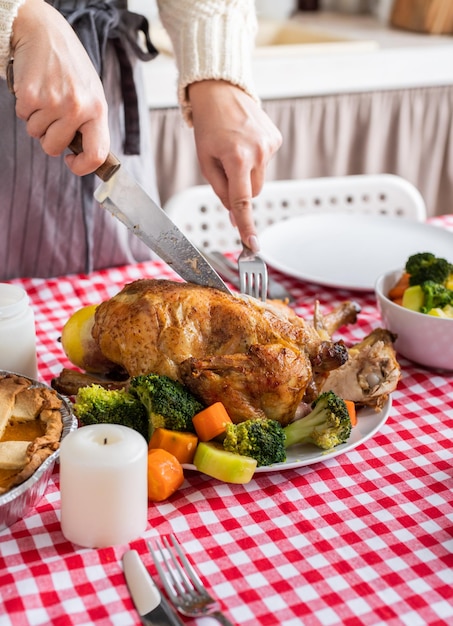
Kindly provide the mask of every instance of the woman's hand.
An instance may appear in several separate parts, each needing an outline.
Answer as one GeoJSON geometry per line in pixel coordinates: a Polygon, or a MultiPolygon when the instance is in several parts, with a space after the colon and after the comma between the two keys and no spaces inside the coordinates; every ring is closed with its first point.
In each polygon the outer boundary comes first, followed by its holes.
{"type": "Polygon", "coordinates": [[[279,131],[258,104],[243,90],[229,83],[218,80],[207,80],[194,83],[188,86],[197,152],[202,172],[224,205],[229,210],[232,221],[238,228],[243,242],[256,252],[259,247],[252,211],[252,197],[258,195],[264,183],[266,166],[273,155],[280,147],[282,139],[279,131]]]}
{"type": "Polygon", "coordinates": [[[107,106],[101,82],[85,50],[73,30],[59,12],[42,0],[26,0],[19,10],[13,25],[12,48],[14,59],[14,87],[17,116],[25,121],[28,134],[40,140],[43,151],[52,156],[57,156],[65,150],[78,130],[83,136],[83,152],[77,156],[70,154],[65,157],[66,163],[75,174],[82,175],[92,172],[106,160],[110,143],[107,118],[107,106]]]}

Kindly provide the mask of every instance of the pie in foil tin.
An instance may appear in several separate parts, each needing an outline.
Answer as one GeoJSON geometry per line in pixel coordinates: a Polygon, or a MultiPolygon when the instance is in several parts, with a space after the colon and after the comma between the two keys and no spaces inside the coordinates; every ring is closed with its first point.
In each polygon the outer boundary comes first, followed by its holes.
{"type": "MultiPolygon", "coordinates": [[[[45,493],[56,462],[59,456],[59,448],[49,455],[28,479],[0,496],[0,532],[11,526],[17,521],[27,516],[37,505],[45,493]]],[[[69,401],[57,393],[57,397],[62,401],[60,409],[63,425],[60,442],[70,432],[77,428],[77,419],[73,412],[69,401]]],[[[32,387],[43,387],[51,389],[47,384],[25,377],[29,380],[32,387]]],[[[11,375],[18,375],[13,372],[0,370],[0,376],[11,375]]]]}

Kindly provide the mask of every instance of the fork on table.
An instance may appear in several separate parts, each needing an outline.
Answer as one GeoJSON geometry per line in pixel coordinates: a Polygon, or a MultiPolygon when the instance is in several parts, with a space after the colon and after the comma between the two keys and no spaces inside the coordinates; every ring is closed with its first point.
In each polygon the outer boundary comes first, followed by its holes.
{"type": "Polygon", "coordinates": [[[266,302],[268,287],[268,274],[266,264],[260,256],[249,248],[243,243],[243,249],[238,258],[238,266],[240,282],[240,292],[252,296],[266,302]]]}
{"type": "Polygon", "coordinates": [[[156,540],[157,551],[153,549],[151,543],[148,544],[157,572],[170,600],[179,612],[183,615],[191,617],[204,617],[209,616],[214,618],[224,626],[234,626],[221,611],[219,603],[209,594],[185,555],[175,535],[170,535],[171,544],[165,536],[161,542],[156,540]],[[161,561],[158,556],[157,549],[160,555],[161,561]]]}

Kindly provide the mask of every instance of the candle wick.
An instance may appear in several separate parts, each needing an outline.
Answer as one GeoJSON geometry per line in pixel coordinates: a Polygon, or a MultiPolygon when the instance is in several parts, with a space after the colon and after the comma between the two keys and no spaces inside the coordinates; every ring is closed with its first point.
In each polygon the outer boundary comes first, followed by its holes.
{"type": "Polygon", "coordinates": [[[108,444],[107,443],[107,438],[104,438],[104,445],[108,444]]]}

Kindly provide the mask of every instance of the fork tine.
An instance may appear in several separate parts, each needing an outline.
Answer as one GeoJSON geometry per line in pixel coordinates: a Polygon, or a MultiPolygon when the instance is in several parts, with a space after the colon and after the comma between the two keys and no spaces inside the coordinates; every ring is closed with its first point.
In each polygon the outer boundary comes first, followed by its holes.
{"type": "Polygon", "coordinates": [[[255,297],[254,289],[253,288],[254,284],[250,272],[243,269],[240,276],[241,282],[240,291],[241,293],[255,297]]]}
{"type": "Polygon", "coordinates": [[[162,558],[163,568],[156,552],[149,541],[148,544],[157,572],[169,598],[180,613],[192,617],[198,617],[211,616],[224,626],[234,626],[220,610],[218,601],[212,597],[204,586],[194,569],[186,557],[175,535],[170,535],[173,548],[165,536],[160,543],[157,539],[156,544],[162,558]],[[164,566],[168,573],[164,573],[164,566]],[[168,581],[170,576],[172,584],[168,581]]]}
{"type": "MultiPolygon", "coordinates": [[[[161,543],[156,539],[156,544],[166,568],[168,575],[177,591],[181,594],[189,593],[196,588],[198,592],[207,598],[210,597],[198,576],[183,552],[176,537],[172,534],[170,537],[174,547],[183,565],[182,568],[175,555],[167,538],[163,538],[161,543]],[[170,567],[168,556],[165,555],[164,548],[166,549],[174,566],[170,567]],[[176,570],[178,577],[174,574],[176,570]]],[[[169,581],[157,557],[150,544],[149,547],[157,571],[167,591],[171,597],[175,598],[176,594],[169,581]]]]}
{"type": "Polygon", "coordinates": [[[255,253],[243,243],[243,249],[238,258],[238,265],[240,280],[240,292],[264,301],[267,299],[268,283],[268,279],[267,266],[261,257],[255,253]]]}
{"type": "MultiPolygon", "coordinates": [[[[169,568],[168,560],[166,561],[167,567],[173,580],[175,585],[177,586],[181,593],[189,592],[193,590],[193,587],[186,573],[177,560],[172,550],[167,538],[163,538],[163,542],[167,550],[176,571],[180,578],[179,582],[174,574],[174,570],[170,567],[169,568]]],[[[176,548],[175,540],[172,534],[171,536],[172,540],[176,548]]],[[[164,559],[165,558],[162,551],[161,549],[161,553],[164,559]]]]}
{"type": "Polygon", "coordinates": [[[239,267],[239,277],[240,285],[239,283],[240,291],[243,295],[248,293],[248,287],[246,277],[247,279],[247,274],[243,271],[241,271],[240,265],[239,267]]]}
{"type": "MultiPolygon", "coordinates": [[[[188,577],[189,577],[192,584],[198,591],[198,592],[207,596],[206,590],[198,576],[182,550],[180,545],[175,535],[170,535],[174,547],[184,567],[184,570],[188,577]]],[[[177,563],[176,560],[172,553],[173,562],[177,563]]],[[[178,563],[177,566],[181,569],[178,563]]]]}
{"type": "MultiPolygon", "coordinates": [[[[148,541],[148,546],[152,556],[153,561],[161,581],[164,586],[166,591],[170,598],[173,602],[178,598],[168,580],[156,554],[151,545],[148,541]]],[[[164,564],[166,564],[166,561],[163,555],[163,551],[160,543],[156,539],[156,544],[162,556],[164,564]]],[[[173,574],[171,574],[173,579],[173,574]]]]}
{"type": "Polygon", "coordinates": [[[163,543],[165,548],[168,552],[173,563],[179,578],[175,575],[175,569],[170,566],[169,562],[168,557],[166,558],[163,550],[161,546],[159,548],[163,561],[172,580],[174,585],[177,589],[180,594],[184,594],[191,589],[183,572],[179,566],[172,552],[171,552],[169,544],[166,538],[163,538],[163,543]]]}
{"type": "Polygon", "coordinates": [[[264,300],[266,299],[265,295],[267,292],[267,283],[264,275],[260,273],[255,273],[253,276],[253,281],[255,298],[264,300]]]}
{"type": "Polygon", "coordinates": [[[267,275],[260,272],[246,271],[241,272],[241,287],[240,285],[241,292],[262,300],[266,300],[267,288],[267,275]]]}

